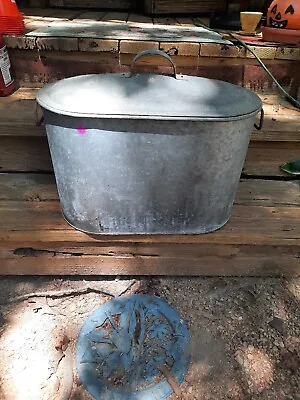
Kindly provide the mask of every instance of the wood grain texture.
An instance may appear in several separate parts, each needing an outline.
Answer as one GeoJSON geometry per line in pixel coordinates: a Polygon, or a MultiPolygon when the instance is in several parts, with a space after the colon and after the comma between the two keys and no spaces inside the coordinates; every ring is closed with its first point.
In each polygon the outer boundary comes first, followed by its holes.
{"type": "MultiPolygon", "coordinates": [[[[102,8],[107,9],[105,8],[127,9],[132,8],[135,4],[135,0],[85,0],[84,3],[84,8],[102,8]]],[[[49,2],[50,6],[82,8],[83,4],[82,0],[49,0],[49,2]]]]}
{"type": "Polygon", "coordinates": [[[183,1],[179,0],[145,0],[145,10],[150,13],[157,14],[188,13],[186,14],[205,12],[224,11],[226,5],[225,1],[221,0],[187,0],[183,1]]]}
{"type": "MultiPolygon", "coordinates": [[[[0,172],[16,172],[20,171],[27,172],[52,172],[52,167],[47,140],[45,136],[33,136],[25,138],[14,136],[4,136],[1,138],[0,157],[0,172]]],[[[253,177],[257,176],[272,177],[288,177],[288,175],[280,170],[280,165],[292,160],[299,158],[300,150],[300,142],[251,142],[246,159],[243,171],[244,175],[253,177]]]]}
{"type": "Polygon", "coordinates": [[[75,21],[82,22],[91,20],[95,21],[99,21],[104,17],[107,12],[105,11],[83,11],[85,12],[81,12],[72,20],[75,21]]]}
{"type": "MultiPolygon", "coordinates": [[[[135,252],[135,246],[130,246],[126,253],[115,251],[115,246],[107,246],[106,251],[112,255],[102,255],[101,249],[92,255],[86,253],[86,249],[78,247],[71,252],[65,251],[63,247],[57,251],[51,251],[46,244],[42,251],[32,248],[16,248],[9,251],[0,251],[0,274],[5,275],[137,275],[200,276],[295,276],[300,276],[299,246],[292,249],[276,246],[264,247],[260,253],[256,246],[245,246],[246,252],[242,252],[241,246],[225,246],[213,245],[209,246],[209,254],[204,254],[198,250],[198,256],[194,254],[196,247],[202,249],[202,245],[192,246],[188,254],[184,251],[176,256],[156,255],[148,254],[144,246],[140,247],[145,256],[135,252]],[[19,255],[13,254],[19,249],[24,250],[25,255],[19,255]]],[[[168,245],[171,252],[175,247],[178,251],[184,250],[184,245],[168,245]]],[[[160,246],[154,247],[157,254],[160,246]]]]}
{"type": "Polygon", "coordinates": [[[128,18],[127,23],[131,24],[132,22],[133,24],[140,23],[144,23],[152,25],[153,23],[153,19],[149,16],[142,15],[134,13],[130,13],[128,18]]]}
{"type": "Polygon", "coordinates": [[[26,171],[49,172],[53,171],[53,169],[47,141],[46,137],[28,137],[24,138],[20,137],[15,137],[5,136],[1,137],[0,156],[0,172],[26,171]]]}
{"type": "MultiPolygon", "coordinates": [[[[235,199],[235,204],[244,205],[271,206],[300,206],[300,185],[298,181],[277,181],[258,179],[241,179],[238,188],[235,199]]],[[[17,173],[0,173],[0,200],[44,201],[58,201],[58,196],[54,176],[53,174],[17,173]]]]}
{"type": "Polygon", "coordinates": [[[231,219],[222,229],[211,234],[197,235],[91,236],[75,230],[66,223],[61,215],[58,201],[54,199],[46,201],[45,197],[56,197],[48,187],[53,186],[53,177],[27,176],[27,180],[16,174],[11,181],[13,189],[8,185],[10,174],[1,174],[0,179],[0,186],[11,200],[0,200],[0,274],[7,275],[17,274],[54,275],[74,274],[85,275],[95,274],[100,275],[201,275],[300,276],[300,227],[298,221],[300,215],[298,182],[241,181],[231,219]],[[26,201],[12,200],[19,195],[26,201]]]}
{"type": "Polygon", "coordinates": [[[127,12],[119,12],[109,11],[102,17],[101,21],[105,22],[120,23],[126,23],[128,19],[129,15],[129,13],[127,12]]]}
{"type": "Polygon", "coordinates": [[[176,19],[181,26],[195,26],[194,23],[193,19],[190,17],[183,17],[179,16],[181,17],[176,17],[176,19]]]}
{"type": "Polygon", "coordinates": [[[176,25],[180,26],[181,25],[177,20],[175,17],[153,17],[153,21],[154,25],[171,25],[176,26],[176,25]]]}
{"type": "Polygon", "coordinates": [[[91,244],[98,241],[103,242],[107,241],[117,243],[121,242],[138,243],[190,243],[256,245],[300,245],[300,227],[299,223],[300,213],[300,207],[290,206],[286,207],[280,206],[263,206],[240,204],[234,206],[231,219],[223,228],[211,234],[197,235],[142,235],[104,236],[88,235],[77,231],[66,223],[61,214],[59,202],[53,201],[36,202],[24,201],[8,201],[2,200],[0,204],[0,218],[1,222],[0,233],[0,247],[5,247],[7,242],[20,242],[25,246],[32,246],[34,242],[80,243],[91,244]]]}
{"type": "MultiPolygon", "coordinates": [[[[0,162],[1,171],[9,171],[13,172],[24,171],[39,171],[50,172],[52,168],[44,126],[36,126],[41,112],[37,113],[35,99],[38,89],[22,89],[9,96],[0,100],[0,135],[1,139],[0,162]],[[22,135],[27,138],[22,139],[22,135]]],[[[262,132],[254,131],[244,168],[244,174],[251,176],[270,176],[283,177],[287,175],[280,170],[280,165],[290,160],[299,158],[300,150],[300,135],[299,131],[300,121],[300,112],[278,96],[272,95],[270,96],[262,96],[265,112],[265,120],[262,132]]]]}
{"type": "MultiPolygon", "coordinates": [[[[21,88],[10,96],[0,99],[0,136],[38,136],[45,135],[45,130],[44,126],[37,126],[40,115],[40,111],[37,112],[35,99],[38,91],[38,88],[21,88]]],[[[262,131],[254,131],[252,137],[252,141],[257,141],[264,142],[268,141],[285,142],[300,142],[300,112],[280,96],[276,95],[261,95],[265,112],[265,119],[262,131]]],[[[123,52],[132,52],[133,48],[140,50],[152,47],[158,47],[157,43],[151,41],[147,47],[144,42],[127,41],[122,41],[123,52]]],[[[106,51],[109,48],[113,51],[114,46],[118,44],[110,41],[102,41],[96,45],[100,45],[100,50],[105,46],[106,51]]],[[[87,47],[91,45],[87,42],[82,42],[82,46],[87,47]]],[[[179,51],[188,51],[188,49],[183,49],[179,48],[179,51]]],[[[92,59],[89,55],[86,60],[92,59]]]]}
{"type": "Polygon", "coordinates": [[[47,174],[23,173],[0,173],[0,200],[11,200],[34,201],[58,200],[58,195],[54,175],[51,173],[47,174]]]}
{"type": "Polygon", "coordinates": [[[279,176],[283,176],[288,177],[288,174],[281,171],[280,166],[288,162],[299,158],[300,152],[300,142],[288,143],[290,142],[251,142],[247,155],[243,170],[243,174],[250,176],[268,176],[272,177],[279,176]]]}

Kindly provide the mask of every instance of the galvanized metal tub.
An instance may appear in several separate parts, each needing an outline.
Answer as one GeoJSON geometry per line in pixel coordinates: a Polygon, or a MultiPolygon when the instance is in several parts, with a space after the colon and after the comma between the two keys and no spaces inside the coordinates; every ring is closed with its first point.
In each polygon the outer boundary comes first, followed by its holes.
{"type": "Polygon", "coordinates": [[[246,155],[250,138],[257,115],[262,109],[260,98],[248,90],[224,82],[195,77],[177,76],[174,68],[174,77],[151,74],[118,74],[90,75],[71,78],[49,85],[40,90],[37,99],[44,112],[47,133],[62,210],[65,219],[75,228],[92,234],[148,234],[152,233],[173,234],[193,234],[211,232],[223,226],[229,219],[237,186],[246,155]]]}

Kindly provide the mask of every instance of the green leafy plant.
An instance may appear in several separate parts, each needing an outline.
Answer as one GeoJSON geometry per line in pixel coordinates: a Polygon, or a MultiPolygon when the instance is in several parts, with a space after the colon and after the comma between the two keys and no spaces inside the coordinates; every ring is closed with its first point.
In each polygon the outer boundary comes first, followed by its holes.
{"type": "Polygon", "coordinates": [[[281,170],[292,175],[300,175],[300,159],[296,160],[294,160],[287,163],[281,166],[281,170]]]}

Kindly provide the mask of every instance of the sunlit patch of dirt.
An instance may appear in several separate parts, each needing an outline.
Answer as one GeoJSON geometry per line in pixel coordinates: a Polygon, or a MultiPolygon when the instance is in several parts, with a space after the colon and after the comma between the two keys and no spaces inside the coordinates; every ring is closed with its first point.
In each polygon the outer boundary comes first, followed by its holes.
{"type": "Polygon", "coordinates": [[[235,356],[236,360],[239,364],[246,379],[250,390],[255,393],[260,393],[266,389],[269,385],[273,383],[274,375],[274,364],[269,357],[265,352],[252,346],[248,346],[248,347],[237,350],[235,356]]]}

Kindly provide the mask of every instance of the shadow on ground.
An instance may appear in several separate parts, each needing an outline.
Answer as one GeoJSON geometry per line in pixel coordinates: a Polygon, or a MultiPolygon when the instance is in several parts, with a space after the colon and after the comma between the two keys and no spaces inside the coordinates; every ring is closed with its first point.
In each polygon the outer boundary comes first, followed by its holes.
{"type": "MultiPolygon", "coordinates": [[[[192,363],[181,389],[186,399],[209,400],[235,399],[240,400],[298,400],[300,383],[300,342],[299,321],[300,279],[258,278],[152,278],[134,281],[123,279],[103,278],[89,281],[87,286],[99,288],[97,292],[91,290],[83,293],[78,290],[86,284],[81,277],[74,278],[22,277],[3,277],[0,281],[1,332],[0,343],[2,350],[0,365],[1,387],[1,399],[6,400],[72,399],[77,400],[91,399],[82,386],[76,374],[73,361],[77,336],[82,325],[92,311],[115,295],[136,292],[156,295],[165,299],[178,310],[188,325],[192,339],[192,363]],[[68,294],[55,297],[33,297],[29,299],[11,302],[12,298],[19,298],[25,294],[43,291],[53,293],[64,291],[68,294]],[[59,362],[64,346],[70,349],[70,355],[59,362]],[[71,384],[65,377],[71,372],[71,384]],[[107,292],[115,290],[113,295],[107,292]]],[[[171,395],[170,400],[176,399],[171,395]]]]}

